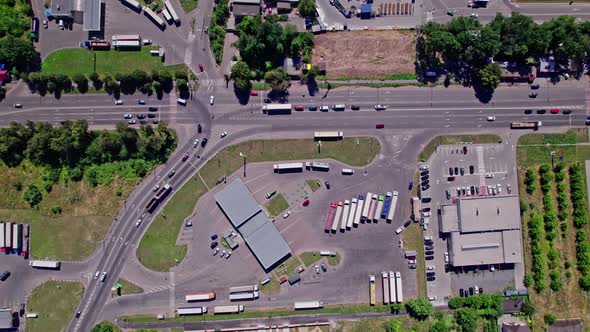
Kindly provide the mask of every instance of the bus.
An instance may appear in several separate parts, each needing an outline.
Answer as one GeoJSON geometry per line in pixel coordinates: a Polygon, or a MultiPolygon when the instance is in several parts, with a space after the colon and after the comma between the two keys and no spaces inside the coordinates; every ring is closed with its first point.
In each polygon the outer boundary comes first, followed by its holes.
{"type": "Polygon", "coordinates": [[[36,41],[38,41],[39,37],[39,20],[37,17],[33,17],[32,19],[30,36],[31,40],[36,41]]]}
{"type": "Polygon", "coordinates": [[[152,20],[152,21],[162,29],[165,28],[165,21],[159,16],[149,8],[146,6],[144,6],[143,9],[145,16],[146,16],[152,20]]]}
{"type": "Polygon", "coordinates": [[[169,0],[165,0],[164,3],[165,6],[171,16],[172,20],[177,24],[180,24],[180,20],[176,12],[172,6],[169,0]]]}
{"type": "Polygon", "coordinates": [[[343,132],[341,131],[317,131],[315,132],[314,133],[314,140],[318,141],[319,140],[339,140],[343,139],[343,132]]]}
{"type": "Polygon", "coordinates": [[[135,10],[136,11],[141,11],[141,6],[137,1],[133,0],[121,0],[122,3],[135,10]]]}
{"type": "Polygon", "coordinates": [[[330,204],[330,208],[325,224],[325,232],[328,233],[332,230],[332,226],[334,221],[335,214],[337,205],[336,202],[331,202],[330,204]]]}
{"type": "Polygon", "coordinates": [[[290,104],[267,104],[262,107],[263,113],[266,113],[267,115],[280,114],[290,114],[292,110],[292,105],[290,104]]]}

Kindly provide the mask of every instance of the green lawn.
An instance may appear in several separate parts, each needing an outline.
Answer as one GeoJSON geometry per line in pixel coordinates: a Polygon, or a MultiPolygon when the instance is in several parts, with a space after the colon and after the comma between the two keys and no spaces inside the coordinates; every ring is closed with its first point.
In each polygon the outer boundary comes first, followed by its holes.
{"type": "Polygon", "coordinates": [[[337,254],[334,256],[328,256],[327,260],[328,264],[328,265],[332,266],[336,266],[340,264],[341,257],[339,253],[335,253],[337,254]]]}
{"type": "Polygon", "coordinates": [[[299,255],[300,259],[306,267],[309,267],[313,265],[323,258],[322,257],[319,252],[305,252],[299,255]]]}
{"type": "Polygon", "coordinates": [[[313,192],[314,192],[319,189],[320,189],[321,185],[321,182],[317,179],[311,179],[306,181],[307,184],[313,192]]]}
{"type": "Polygon", "coordinates": [[[372,161],[380,150],[380,144],[378,140],[372,137],[347,137],[339,141],[330,141],[322,142],[321,153],[318,153],[318,144],[313,139],[310,132],[310,139],[261,140],[248,141],[227,147],[211,158],[209,162],[201,169],[200,173],[209,187],[214,187],[218,178],[232,174],[244,164],[240,153],[247,155],[247,162],[255,162],[285,160],[300,160],[324,158],[331,158],[352,166],[363,166],[372,161]]]}
{"type": "Polygon", "coordinates": [[[185,14],[190,12],[198,7],[198,0],[180,0],[180,3],[182,7],[185,14]]]}
{"type": "Polygon", "coordinates": [[[423,233],[422,229],[418,223],[413,223],[400,234],[404,244],[403,250],[415,250],[417,253],[416,265],[417,265],[416,273],[417,277],[418,297],[427,297],[426,287],[425,272],[424,247],[423,233]]]}
{"type": "Polygon", "coordinates": [[[280,214],[284,211],[289,208],[289,205],[282,194],[278,193],[269,201],[265,204],[265,206],[272,217],[276,216],[280,214]]]}
{"type": "Polygon", "coordinates": [[[425,146],[421,152],[418,157],[419,160],[427,160],[434,152],[437,145],[445,145],[462,143],[469,142],[475,144],[497,143],[501,141],[501,139],[498,135],[490,134],[485,134],[483,135],[458,135],[436,136],[425,146]]]}
{"type": "Polygon", "coordinates": [[[269,88],[269,86],[265,83],[258,82],[254,82],[252,85],[251,91],[252,90],[268,90],[269,88]]]}
{"type": "Polygon", "coordinates": [[[297,256],[292,256],[274,270],[275,275],[276,274],[277,278],[282,276],[283,275],[289,276],[294,273],[296,273],[295,271],[298,266],[303,264],[297,256]]]}
{"type": "MultiPolygon", "coordinates": [[[[156,56],[151,56],[149,47],[144,47],[139,51],[95,51],[96,57],[96,73],[127,73],[137,69],[145,70],[149,74],[153,70],[162,70],[166,68],[160,58],[156,56]]],[[[93,63],[94,57],[93,53],[88,50],[80,48],[62,49],[48,55],[42,65],[42,72],[47,73],[62,73],[71,77],[75,74],[80,73],[89,74],[93,72],[93,63]]],[[[179,68],[176,66],[170,70],[179,68]]]]}
{"type": "Polygon", "coordinates": [[[121,295],[138,294],[143,293],[144,289],[136,285],[125,279],[121,278],[119,278],[117,282],[117,283],[121,284],[121,295]]]}
{"type": "Polygon", "coordinates": [[[71,319],[73,318],[76,308],[82,297],[84,289],[82,283],[76,282],[48,281],[33,290],[27,304],[27,312],[33,312],[38,314],[38,318],[26,320],[26,331],[30,332],[65,331],[71,319]]]}
{"type": "Polygon", "coordinates": [[[268,277],[272,280],[271,281],[264,285],[259,285],[259,288],[261,292],[265,294],[270,295],[278,294],[280,291],[280,285],[278,282],[277,278],[273,277],[268,277]]]}
{"type": "Polygon", "coordinates": [[[526,134],[520,137],[518,141],[518,145],[545,144],[572,144],[580,142],[588,142],[588,132],[586,128],[578,128],[574,129],[570,129],[565,133],[532,134],[526,134]]]}
{"type": "Polygon", "coordinates": [[[153,220],[139,245],[137,252],[137,256],[140,262],[147,268],[157,271],[168,271],[170,267],[178,265],[184,258],[187,250],[186,245],[176,246],[176,240],[184,220],[189,216],[198,200],[207,190],[205,186],[197,175],[188,181],[183,187],[179,189],[169,201],[158,216],[153,220]]]}

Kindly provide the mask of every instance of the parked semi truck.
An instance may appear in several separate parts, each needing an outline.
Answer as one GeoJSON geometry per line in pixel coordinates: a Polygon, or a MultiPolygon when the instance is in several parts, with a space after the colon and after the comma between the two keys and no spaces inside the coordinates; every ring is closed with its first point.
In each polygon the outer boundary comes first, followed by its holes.
{"type": "Polygon", "coordinates": [[[330,206],[330,210],[329,210],[325,225],[325,232],[328,233],[332,230],[332,226],[334,221],[337,204],[336,202],[331,202],[330,206]]]}
{"type": "Polygon", "coordinates": [[[349,200],[345,200],[344,203],[342,215],[342,219],[340,225],[340,231],[343,232],[346,230],[347,220],[348,222],[348,216],[350,208],[350,202],[349,200]]]}
{"type": "Polygon", "coordinates": [[[141,11],[141,6],[137,1],[133,0],[121,0],[121,2],[132,8],[137,11],[141,11]]]}
{"type": "Polygon", "coordinates": [[[225,306],[215,306],[214,309],[214,314],[237,314],[244,311],[244,306],[242,305],[229,305],[225,306]]]}
{"type": "Polygon", "coordinates": [[[252,292],[259,290],[258,285],[249,285],[247,286],[242,286],[230,287],[230,293],[252,292]]]}
{"type": "Polygon", "coordinates": [[[211,292],[207,292],[209,293],[200,293],[188,294],[185,296],[185,300],[189,302],[194,301],[207,301],[215,299],[215,293],[211,292]]]}
{"type": "Polygon", "coordinates": [[[0,249],[3,253],[5,250],[5,242],[6,244],[5,238],[5,234],[6,224],[4,223],[0,223],[0,249]]]}
{"type": "Polygon", "coordinates": [[[398,193],[397,191],[393,191],[392,194],[392,198],[386,220],[391,223],[394,216],[395,211],[398,199],[398,193]]]}
{"type": "Polygon", "coordinates": [[[6,228],[5,233],[5,247],[3,248],[3,252],[10,252],[12,248],[12,239],[13,223],[11,222],[9,222],[5,224],[6,228]]]}
{"type": "Polygon", "coordinates": [[[314,309],[318,309],[323,307],[323,303],[319,301],[304,301],[300,302],[295,302],[294,305],[294,309],[297,310],[314,309]]]}
{"type": "Polygon", "coordinates": [[[259,297],[259,292],[257,291],[253,292],[245,293],[234,293],[229,295],[229,297],[230,301],[249,300],[253,300],[259,297]]]}
{"type": "Polygon", "coordinates": [[[371,198],[368,217],[367,216],[367,221],[370,222],[374,219],[377,206],[377,202],[378,196],[374,194],[373,194],[371,198]]]}
{"type": "Polygon", "coordinates": [[[394,272],[390,271],[388,273],[389,284],[390,302],[391,303],[395,303],[396,301],[396,287],[395,276],[394,272]]]}
{"type": "Polygon", "coordinates": [[[401,274],[398,270],[398,272],[395,272],[396,288],[396,297],[397,303],[399,303],[403,302],[402,282],[401,278],[401,274]]]}
{"type": "Polygon", "coordinates": [[[375,276],[373,275],[369,275],[370,289],[370,305],[375,305],[376,303],[376,293],[375,276]]]}
{"type": "Polygon", "coordinates": [[[13,224],[13,232],[12,249],[12,253],[16,254],[20,254],[22,249],[22,235],[23,225],[21,224],[13,224]]]}
{"type": "Polygon", "coordinates": [[[59,261],[55,261],[35,260],[31,260],[30,262],[29,260],[29,265],[34,268],[49,269],[59,269],[60,267],[60,263],[59,261]]]}
{"type": "Polygon", "coordinates": [[[511,125],[511,129],[529,129],[538,130],[538,128],[542,126],[542,122],[540,121],[531,121],[527,122],[512,122],[511,125]]]}
{"type": "Polygon", "coordinates": [[[332,232],[336,232],[337,231],[340,220],[342,213],[343,203],[344,202],[340,201],[337,206],[335,215],[332,226],[332,232]]]}
{"type": "Polygon", "coordinates": [[[388,213],[391,206],[392,197],[392,193],[391,192],[387,192],[385,196],[385,198],[382,211],[381,213],[381,217],[382,219],[386,219],[388,213]]]}
{"type": "Polygon", "coordinates": [[[347,222],[346,226],[347,230],[350,230],[352,228],[356,210],[357,208],[357,198],[352,198],[347,222]]]}
{"type": "Polygon", "coordinates": [[[385,304],[389,304],[390,299],[389,282],[389,277],[388,272],[382,272],[382,281],[383,299],[383,303],[385,304]]]}
{"type": "Polygon", "coordinates": [[[361,219],[362,211],[364,207],[364,205],[365,199],[363,195],[359,195],[358,198],[355,215],[354,218],[354,223],[353,221],[354,226],[358,226],[359,223],[361,219]]]}
{"type": "Polygon", "coordinates": [[[368,192],[365,198],[365,201],[361,216],[361,221],[365,222],[368,218],[369,215],[370,205],[372,203],[372,199],[373,195],[371,192],[368,192]]]}
{"type": "Polygon", "coordinates": [[[380,218],[383,209],[384,203],[384,197],[383,195],[379,195],[378,198],[377,205],[374,216],[373,218],[374,222],[378,222],[380,218]]]}
{"type": "Polygon", "coordinates": [[[329,163],[313,161],[311,162],[306,162],[305,165],[306,169],[321,171],[325,171],[325,172],[329,171],[330,166],[329,163]]]}
{"type": "Polygon", "coordinates": [[[207,308],[208,307],[205,306],[201,307],[183,307],[177,308],[177,314],[180,315],[199,315],[207,313],[207,308]]]}

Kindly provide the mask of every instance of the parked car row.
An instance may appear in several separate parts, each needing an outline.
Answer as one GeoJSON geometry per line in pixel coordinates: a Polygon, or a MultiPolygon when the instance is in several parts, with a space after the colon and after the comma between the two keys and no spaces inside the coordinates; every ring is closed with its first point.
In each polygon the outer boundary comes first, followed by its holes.
{"type": "Polygon", "coordinates": [[[467,297],[480,294],[483,294],[483,288],[479,287],[476,285],[474,286],[464,290],[463,288],[459,289],[459,296],[462,297],[467,297]]]}
{"type": "MultiPolygon", "coordinates": [[[[567,115],[568,115],[572,113],[572,110],[570,109],[564,109],[563,111],[559,109],[555,108],[554,109],[550,109],[550,113],[553,114],[557,114],[561,113],[567,115]]],[[[548,110],[544,109],[537,109],[536,112],[536,114],[546,114],[548,110]]],[[[530,109],[526,109],[524,112],[524,114],[532,114],[534,110],[530,109]]]]}

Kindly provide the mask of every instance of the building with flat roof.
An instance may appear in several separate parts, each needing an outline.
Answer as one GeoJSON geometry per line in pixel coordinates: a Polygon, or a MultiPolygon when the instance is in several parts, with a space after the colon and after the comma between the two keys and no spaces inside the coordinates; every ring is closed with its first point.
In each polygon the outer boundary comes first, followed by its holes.
{"type": "Polygon", "coordinates": [[[234,0],[231,7],[234,18],[237,25],[243,17],[248,16],[255,16],[260,14],[261,8],[260,4],[260,0],[234,0]]]}
{"type": "Polygon", "coordinates": [[[446,205],[441,206],[441,232],[447,236],[449,247],[449,261],[454,267],[488,265],[493,264],[511,264],[522,263],[522,247],[520,209],[518,195],[457,198],[456,204],[446,205]]]}
{"type": "Polygon", "coordinates": [[[102,4],[102,0],[85,0],[83,31],[101,31],[102,4]]]}
{"type": "Polygon", "coordinates": [[[51,16],[57,19],[73,19],[74,15],[75,8],[74,0],[52,0],[50,8],[51,10],[51,16]]]}
{"type": "Polygon", "coordinates": [[[290,255],[290,248],[273,223],[267,217],[260,206],[243,183],[241,179],[236,179],[225,188],[214,195],[216,202],[230,222],[240,233],[246,243],[265,271],[269,271],[290,255]]]}

